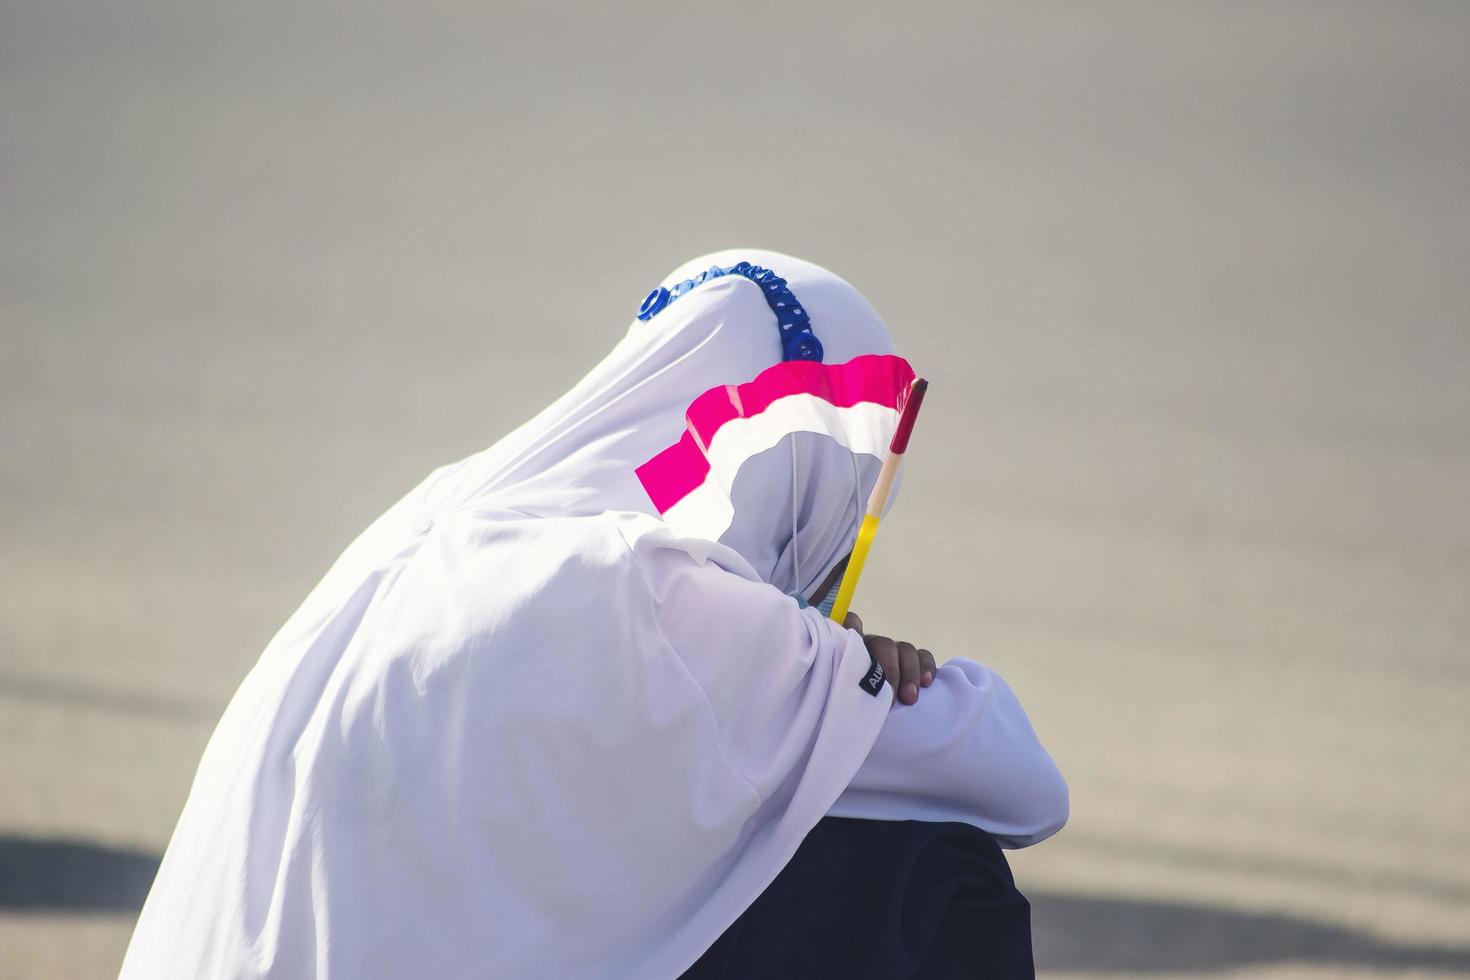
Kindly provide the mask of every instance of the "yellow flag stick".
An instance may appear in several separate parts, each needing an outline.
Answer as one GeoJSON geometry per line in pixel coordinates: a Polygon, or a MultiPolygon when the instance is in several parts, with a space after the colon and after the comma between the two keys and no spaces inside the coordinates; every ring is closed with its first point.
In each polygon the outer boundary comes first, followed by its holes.
{"type": "Polygon", "coordinates": [[[868,502],[855,544],[842,578],[830,618],[840,624],[844,623],[885,505],[888,499],[928,385],[927,381],[921,378],[914,381],[902,410],[898,426],[868,502]]]}

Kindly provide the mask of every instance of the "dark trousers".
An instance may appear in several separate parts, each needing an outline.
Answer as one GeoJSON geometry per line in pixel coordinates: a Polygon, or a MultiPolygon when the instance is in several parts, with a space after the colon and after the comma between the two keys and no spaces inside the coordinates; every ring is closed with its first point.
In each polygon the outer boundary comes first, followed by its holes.
{"type": "Polygon", "coordinates": [[[774,882],[683,976],[683,980],[782,980],[937,978],[982,978],[992,980],[1033,977],[1029,903],[1017,889],[1002,851],[988,834],[965,824],[855,820],[829,817],[820,822],[774,882]]]}

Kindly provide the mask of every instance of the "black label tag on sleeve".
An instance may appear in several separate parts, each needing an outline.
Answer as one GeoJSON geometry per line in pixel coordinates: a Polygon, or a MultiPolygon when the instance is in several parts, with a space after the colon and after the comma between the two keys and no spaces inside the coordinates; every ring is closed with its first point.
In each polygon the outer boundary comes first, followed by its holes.
{"type": "Polygon", "coordinates": [[[880,663],[872,658],[870,669],[860,681],[860,688],[876,698],[882,689],[885,679],[885,674],[880,663]]]}

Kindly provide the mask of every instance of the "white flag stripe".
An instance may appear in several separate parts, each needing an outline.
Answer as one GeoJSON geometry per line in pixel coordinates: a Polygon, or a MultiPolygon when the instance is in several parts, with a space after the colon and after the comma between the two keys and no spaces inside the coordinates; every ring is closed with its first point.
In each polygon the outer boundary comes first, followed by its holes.
{"type": "Polygon", "coordinates": [[[893,408],[865,401],[849,407],[838,407],[816,395],[801,392],[778,400],[757,415],[731,420],[719,428],[707,451],[711,470],[702,483],[662,514],[665,520],[678,536],[718,540],[735,519],[730,493],[740,468],[748,459],[777,445],[784,436],[796,432],[824,433],[852,451],[882,459],[900,414],[893,408]]]}

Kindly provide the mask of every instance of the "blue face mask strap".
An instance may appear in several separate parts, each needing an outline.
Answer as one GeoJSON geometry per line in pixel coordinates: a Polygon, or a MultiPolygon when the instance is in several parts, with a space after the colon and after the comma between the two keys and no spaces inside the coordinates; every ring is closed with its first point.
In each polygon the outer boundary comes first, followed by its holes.
{"type": "Polygon", "coordinates": [[[837,565],[836,577],[832,586],[817,607],[824,618],[830,618],[839,590],[840,581],[849,559],[845,556],[837,565]]]}
{"type": "Polygon", "coordinates": [[[646,297],[637,314],[638,320],[647,322],[676,299],[704,282],[729,275],[741,276],[759,285],[778,322],[784,361],[799,360],[822,361],[823,347],[812,331],[809,316],[788,288],[786,281],[770,270],[743,261],[727,268],[713,266],[695,278],[687,279],[670,287],[658,286],[646,297]]]}

